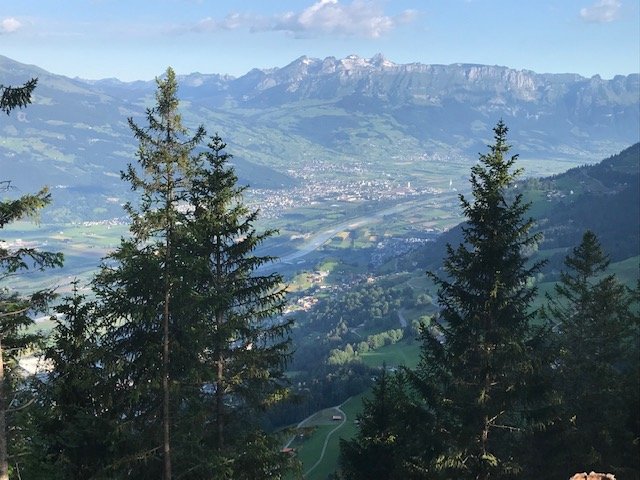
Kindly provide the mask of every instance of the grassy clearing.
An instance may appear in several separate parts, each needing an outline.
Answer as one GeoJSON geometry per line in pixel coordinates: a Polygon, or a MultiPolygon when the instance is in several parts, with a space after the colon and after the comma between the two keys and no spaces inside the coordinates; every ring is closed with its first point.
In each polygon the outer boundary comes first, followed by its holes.
{"type": "Polygon", "coordinates": [[[324,425],[309,429],[304,429],[304,438],[299,437],[292,443],[292,447],[296,448],[298,458],[303,465],[303,471],[306,471],[317,462],[323,447],[325,438],[328,434],[336,426],[332,425],[324,425]]]}
{"type": "Polygon", "coordinates": [[[310,279],[310,274],[307,272],[302,272],[302,273],[295,275],[292,279],[288,281],[287,292],[303,292],[311,288],[313,284],[310,279]]]}
{"type": "Polygon", "coordinates": [[[406,340],[392,345],[388,345],[360,355],[360,359],[368,366],[373,367],[381,367],[384,363],[389,367],[405,366],[413,369],[419,363],[420,349],[420,343],[416,341],[409,343],[406,340]]]}
{"type": "MultiPolygon", "coordinates": [[[[329,439],[322,462],[308,474],[305,478],[309,480],[323,480],[338,469],[340,439],[351,439],[357,432],[355,420],[362,411],[362,398],[371,392],[366,392],[345,401],[341,408],[346,415],[346,422],[334,432],[329,439]]],[[[340,424],[330,418],[338,412],[334,409],[330,408],[317,412],[301,430],[306,434],[304,439],[296,439],[292,446],[297,448],[298,458],[302,463],[304,472],[308,471],[318,460],[321,454],[327,435],[340,424]],[[311,425],[315,426],[306,428],[311,425]]]]}
{"type": "MultiPolygon", "coordinates": [[[[619,262],[611,263],[609,268],[605,275],[613,274],[616,275],[618,281],[630,288],[635,289],[636,283],[640,277],[640,256],[635,256],[619,262]]],[[[538,294],[533,303],[533,308],[539,308],[547,304],[545,296],[547,294],[555,296],[555,286],[557,282],[542,282],[537,285],[538,290],[538,294]]]]}
{"type": "Polygon", "coordinates": [[[635,256],[620,262],[612,263],[610,267],[610,272],[614,274],[618,277],[618,280],[631,288],[635,288],[636,284],[640,275],[640,256],[635,256]]]}

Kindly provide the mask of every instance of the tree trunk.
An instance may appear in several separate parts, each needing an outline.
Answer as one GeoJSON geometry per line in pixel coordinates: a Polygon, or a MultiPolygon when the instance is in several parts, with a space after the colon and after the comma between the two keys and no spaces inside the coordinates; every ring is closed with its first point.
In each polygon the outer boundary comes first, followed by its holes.
{"type": "MultiPolygon", "coordinates": [[[[170,439],[170,375],[169,371],[170,353],[169,343],[170,335],[169,329],[170,325],[170,306],[172,282],[171,277],[172,271],[171,266],[173,223],[171,209],[174,204],[174,183],[172,165],[167,163],[167,196],[165,201],[166,227],[164,268],[164,309],[163,313],[162,368],[163,412],[162,416],[163,430],[163,480],[171,480],[172,474],[170,439]]],[[[172,128],[169,120],[166,139],[167,144],[171,144],[171,138],[172,128]]]]}
{"type": "Polygon", "coordinates": [[[218,451],[223,450],[224,440],[224,378],[224,362],[223,353],[219,352],[217,363],[216,399],[216,421],[217,439],[218,451]]]}
{"type": "Polygon", "coordinates": [[[7,443],[6,434],[7,436],[5,415],[6,411],[5,388],[3,354],[2,346],[0,337],[0,480],[8,480],[8,462],[7,443]]]}
{"type": "Polygon", "coordinates": [[[171,256],[171,239],[172,229],[170,224],[168,229],[165,244],[165,258],[164,273],[165,277],[164,292],[165,293],[162,327],[163,331],[162,346],[162,371],[163,409],[162,417],[163,431],[163,480],[171,480],[172,474],[170,440],[170,380],[169,365],[170,357],[169,340],[171,288],[170,271],[169,264],[171,256]]]}
{"type": "Polygon", "coordinates": [[[163,343],[162,368],[163,410],[162,419],[163,427],[163,459],[164,463],[163,474],[163,480],[171,480],[171,462],[170,439],[170,416],[169,403],[170,399],[169,388],[169,306],[170,294],[168,288],[165,293],[165,297],[163,319],[163,343]]]}
{"type": "MultiPolygon", "coordinates": [[[[222,311],[216,312],[217,344],[217,350],[216,395],[216,423],[217,443],[218,451],[223,450],[224,440],[224,369],[225,363],[223,347],[223,331],[224,315],[222,311]]],[[[215,250],[216,288],[219,288],[223,281],[223,271],[221,245],[221,239],[216,236],[215,241],[215,250]]]]}

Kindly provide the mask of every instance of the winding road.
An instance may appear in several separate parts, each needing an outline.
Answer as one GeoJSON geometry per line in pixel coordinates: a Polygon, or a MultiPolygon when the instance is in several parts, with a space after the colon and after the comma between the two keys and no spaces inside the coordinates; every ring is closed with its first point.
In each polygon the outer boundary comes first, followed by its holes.
{"type": "Polygon", "coordinates": [[[305,477],[311,473],[323,460],[330,437],[339,429],[344,425],[347,420],[347,417],[345,413],[341,408],[348,399],[337,407],[332,407],[342,415],[342,422],[329,432],[326,437],[324,442],[320,457],[313,466],[308,469],[304,474],[305,477]]]}
{"type": "MultiPolygon", "coordinates": [[[[347,421],[347,416],[341,407],[352,398],[348,397],[344,402],[339,405],[323,410],[324,411],[332,409],[342,417],[342,421],[326,435],[321,453],[316,463],[304,472],[303,476],[305,477],[322,463],[324,458],[329,441],[333,434],[343,426],[347,421]]],[[[301,421],[297,424],[296,429],[302,428],[315,417],[317,416],[319,412],[314,412],[314,413],[301,421]]],[[[288,448],[295,438],[295,435],[289,439],[284,448],[288,448]]]]}

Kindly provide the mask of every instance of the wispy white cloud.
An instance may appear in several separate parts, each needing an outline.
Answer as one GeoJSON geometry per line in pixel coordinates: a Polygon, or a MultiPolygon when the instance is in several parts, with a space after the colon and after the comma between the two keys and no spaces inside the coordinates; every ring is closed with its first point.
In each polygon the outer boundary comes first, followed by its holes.
{"type": "Polygon", "coordinates": [[[412,21],[416,16],[416,12],[412,10],[406,10],[398,15],[392,16],[386,15],[378,3],[374,1],[360,0],[354,0],[349,4],[344,4],[336,0],[318,0],[314,4],[300,12],[289,12],[276,16],[272,24],[268,26],[268,30],[289,32],[295,35],[310,36],[328,34],[377,38],[389,32],[398,26],[412,21]]]}
{"type": "Polygon", "coordinates": [[[260,21],[258,17],[251,15],[239,13],[232,13],[221,19],[215,19],[211,17],[207,17],[190,26],[182,27],[177,29],[178,32],[190,31],[200,33],[207,32],[211,32],[223,30],[231,30],[243,28],[250,28],[258,22],[260,21]]]}
{"type": "Polygon", "coordinates": [[[246,29],[252,32],[277,31],[288,33],[298,37],[309,37],[331,35],[376,38],[380,37],[401,25],[412,22],[417,16],[416,10],[406,10],[397,15],[386,15],[377,0],[353,0],[349,3],[333,0],[316,0],[313,4],[303,10],[280,13],[270,16],[240,13],[232,13],[221,19],[207,17],[192,25],[185,25],[171,29],[175,33],[198,32],[210,32],[223,30],[246,29]]]}
{"type": "Polygon", "coordinates": [[[23,26],[21,22],[16,19],[12,17],[8,17],[0,20],[0,34],[12,33],[18,30],[23,26]]]}
{"type": "Polygon", "coordinates": [[[617,19],[621,4],[620,0],[599,0],[591,6],[580,9],[580,16],[584,21],[592,23],[608,23],[617,19]]]}

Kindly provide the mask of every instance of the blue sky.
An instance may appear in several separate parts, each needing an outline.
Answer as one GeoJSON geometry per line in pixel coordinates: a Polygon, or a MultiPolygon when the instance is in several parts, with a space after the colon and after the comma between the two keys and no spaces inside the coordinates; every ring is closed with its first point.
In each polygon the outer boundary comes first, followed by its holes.
{"type": "Polygon", "coordinates": [[[616,74],[638,73],[640,69],[640,2],[632,0],[244,0],[0,0],[0,54],[21,62],[37,65],[54,73],[93,79],[115,77],[125,80],[152,79],[171,65],[178,73],[225,73],[239,76],[254,68],[281,67],[301,56],[342,58],[350,54],[370,57],[379,52],[395,63],[479,63],[552,73],[569,72],[589,76],[597,74],[609,79],[616,74]]]}

